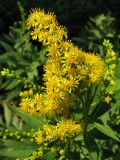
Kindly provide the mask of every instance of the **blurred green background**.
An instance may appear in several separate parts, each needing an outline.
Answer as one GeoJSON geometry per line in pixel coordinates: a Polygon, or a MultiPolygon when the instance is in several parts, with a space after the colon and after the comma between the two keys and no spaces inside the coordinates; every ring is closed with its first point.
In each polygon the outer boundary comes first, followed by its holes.
{"type": "MultiPolygon", "coordinates": [[[[114,41],[115,48],[119,53],[119,48],[120,30],[119,32],[120,24],[120,10],[119,12],[120,5],[120,1],[118,0],[89,0],[91,1],[83,0],[31,0],[22,0],[20,1],[25,10],[26,15],[28,15],[30,9],[36,7],[43,8],[47,11],[50,11],[55,12],[60,23],[68,28],[69,32],[69,38],[73,38],[74,42],[78,44],[81,47],[86,50],[93,50],[98,51],[102,54],[103,53],[102,49],[103,49],[100,44],[103,40],[105,38],[109,38],[113,43],[114,41]]],[[[17,0],[0,0],[0,31],[1,35],[6,34],[8,34],[9,30],[9,26],[11,26],[20,19],[20,13],[17,4],[17,0]]]]}
{"type": "MultiPolygon", "coordinates": [[[[59,22],[68,27],[70,36],[74,36],[78,35],[78,34],[89,19],[91,17],[93,17],[102,14],[106,14],[111,13],[114,18],[115,16],[117,27],[116,29],[118,29],[120,25],[120,18],[119,20],[120,14],[119,8],[120,6],[120,1],[118,0],[107,0],[109,1],[103,0],[89,0],[91,1],[83,0],[33,0],[22,0],[20,1],[24,8],[27,14],[30,9],[31,8],[38,7],[43,8],[47,11],[53,11],[57,15],[59,22]]],[[[17,0],[0,0],[0,32],[4,33],[8,32],[8,30],[9,26],[13,25],[14,22],[19,20],[20,18],[18,9],[17,4],[17,0]]]]}

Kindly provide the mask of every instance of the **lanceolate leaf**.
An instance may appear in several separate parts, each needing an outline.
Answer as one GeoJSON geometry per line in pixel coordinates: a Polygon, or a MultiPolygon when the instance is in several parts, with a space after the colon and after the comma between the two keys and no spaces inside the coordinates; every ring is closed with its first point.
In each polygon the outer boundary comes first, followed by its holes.
{"type": "Polygon", "coordinates": [[[9,54],[14,52],[14,51],[11,46],[7,43],[2,41],[0,41],[0,45],[2,45],[6,51],[8,51],[9,54]]]}
{"type": "Polygon", "coordinates": [[[14,79],[13,82],[12,80],[10,84],[9,82],[9,85],[4,89],[9,90],[17,87],[19,83],[18,81],[14,79]]]}
{"type": "Polygon", "coordinates": [[[105,135],[114,139],[120,142],[119,138],[117,136],[116,132],[113,131],[112,128],[111,128],[107,125],[103,125],[95,122],[94,124],[95,128],[96,128],[101,132],[105,134],[105,135]]]}
{"type": "Polygon", "coordinates": [[[29,141],[24,141],[22,142],[14,140],[3,140],[4,145],[8,147],[7,148],[5,147],[1,149],[0,150],[0,156],[7,157],[15,159],[16,158],[24,158],[30,156],[32,152],[38,148],[38,145],[33,143],[29,141]]]}
{"type": "Polygon", "coordinates": [[[3,102],[4,111],[4,115],[7,128],[11,123],[12,119],[12,115],[11,111],[8,106],[7,103],[3,102]]]}
{"type": "Polygon", "coordinates": [[[36,116],[30,115],[21,111],[19,111],[21,110],[16,107],[14,106],[13,105],[11,109],[21,118],[21,119],[27,123],[27,125],[31,127],[32,128],[42,128],[42,127],[45,122],[45,117],[36,116]]]}

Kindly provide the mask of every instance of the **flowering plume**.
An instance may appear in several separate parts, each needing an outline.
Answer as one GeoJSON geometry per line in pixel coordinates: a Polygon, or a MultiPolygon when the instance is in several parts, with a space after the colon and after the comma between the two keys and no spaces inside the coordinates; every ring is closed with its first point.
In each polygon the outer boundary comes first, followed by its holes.
{"type": "Polygon", "coordinates": [[[21,109],[29,113],[35,114],[39,113],[40,114],[60,114],[67,115],[70,107],[74,104],[75,96],[74,92],[78,86],[82,85],[83,80],[86,85],[97,82],[100,80],[103,73],[104,63],[99,57],[93,54],[85,53],[80,49],[76,46],[74,46],[72,42],[67,39],[67,32],[65,28],[59,25],[54,14],[52,13],[45,14],[44,10],[37,9],[33,9],[30,14],[27,20],[27,25],[28,29],[32,29],[31,34],[33,39],[36,39],[46,45],[48,50],[47,59],[46,63],[44,67],[45,74],[43,75],[45,84],[44,94],[39,95],[40,103],[36,103],[35,96],[28,98],[23,98],[20,104],[21,109]]]}

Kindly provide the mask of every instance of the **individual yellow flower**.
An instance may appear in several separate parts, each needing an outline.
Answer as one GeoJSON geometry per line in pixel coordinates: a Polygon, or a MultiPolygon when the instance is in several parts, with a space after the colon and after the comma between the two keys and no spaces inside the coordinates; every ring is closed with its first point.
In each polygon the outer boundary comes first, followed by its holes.
{"type": "Polygon", "coordinates": [[[112,99],[110,96],[106,96],[108,97],[104,97],[103,101],[109,104],[112,99]]]}

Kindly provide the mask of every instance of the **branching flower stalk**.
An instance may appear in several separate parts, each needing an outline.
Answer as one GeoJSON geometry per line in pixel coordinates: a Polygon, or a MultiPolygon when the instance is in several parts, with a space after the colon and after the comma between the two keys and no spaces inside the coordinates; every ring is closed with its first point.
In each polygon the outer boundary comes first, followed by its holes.
{"type": "Polygon", "coordinates": [[[14,72],[16,71],[12,70],[8,69],[10,68],[3,68],[1,72],[0,71],[1,76],[8,78],[12,78],[17,80],[18,83],[24,83],[24,88],[30,88],[31,87],[35,89],[38,88],[40,88],[40,86],[36,86],[32,81],[29,81],[29,79],[25,77],[22,77],[18,74],[14,72]]]}

